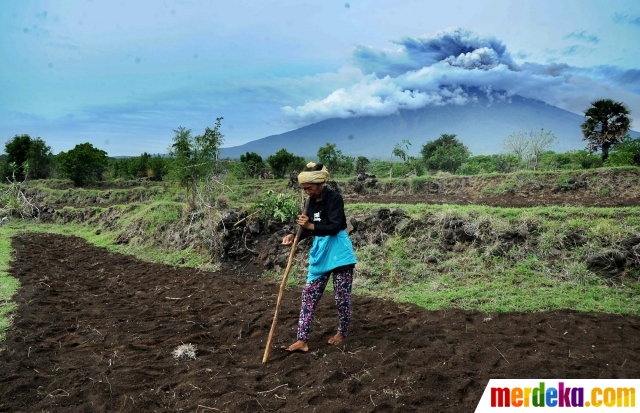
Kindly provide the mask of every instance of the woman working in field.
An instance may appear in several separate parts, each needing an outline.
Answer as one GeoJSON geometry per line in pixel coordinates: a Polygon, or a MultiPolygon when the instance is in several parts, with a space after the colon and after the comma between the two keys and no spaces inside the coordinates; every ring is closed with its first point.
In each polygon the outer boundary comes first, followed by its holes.
{"type": "MultiPolygon", "coordinates": [[[[351,241],[346,232],[347,225],[344,210],[344,202],[340,194],[325,187],[324,183],[329,175],[328,169],[321,164],[308,163],[306,169],[298,175],[298,181],[310,199],[307,214],[298,216],[297,223],[303,229],[299,239],[315,236],[309,254],[309,263],[307,280],[302,293],[302,303],[298,322],[297,341],[289,346],[283,346],[283,350],[307,352],[309,348],[307,343],[314,311],[325,289],[331,274],[333,274],[333,282],[339,318],[339,327],[337,333],[327,341],[332,345],[341,343],[347,336],[351,312],[351,297],[353,274],[356,261],[351,241]]],[[[294,238],[294,234],[288,234],[283,238],[282,245],[292,245],[294,238]]]]}

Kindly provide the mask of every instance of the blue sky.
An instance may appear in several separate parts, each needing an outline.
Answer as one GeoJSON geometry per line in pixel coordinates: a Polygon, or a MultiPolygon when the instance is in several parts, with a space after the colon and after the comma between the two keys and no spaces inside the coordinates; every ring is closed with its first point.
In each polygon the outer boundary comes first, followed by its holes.
{"type": "Polygon", "coordinates": [[[633,130],[640,128],[640,0],[526,0],[444,1],[410,0],[287,1],[255,0],[223,1],[99,0],[20,1],[0,0],[0,144],[21,133],[44,139],[55,153],[71,149],[78,143],[89,142],[113,156],[168,152],[175,129],[182,125],[199,135],[221,115],[225,146],[234,146],[330,118],[389,114],[403,108],[416,108],[428,105],[464,105],[474,100],[467,88],[481,90],[492,99],[507,99],[514,94],[537,99],[580,114],[594,98],[611,98],[625,102],[632,111],[633,130]]]}

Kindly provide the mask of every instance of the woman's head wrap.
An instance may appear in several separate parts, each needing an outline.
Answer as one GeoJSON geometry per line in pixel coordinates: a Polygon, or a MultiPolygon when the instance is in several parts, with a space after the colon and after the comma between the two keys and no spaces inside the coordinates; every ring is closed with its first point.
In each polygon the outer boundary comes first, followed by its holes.
{"type": "Polygon", "coordinates": [[[300,184],[312,184],[324,183],[329,175],[329,171],[327,170],[326,166],[322,165],[322,169],[318,170],[312,170],[317,168],[315,163],[309,162],[306,166],[305,171],[301,172],[298,176],[298,180],[300,184]]]}

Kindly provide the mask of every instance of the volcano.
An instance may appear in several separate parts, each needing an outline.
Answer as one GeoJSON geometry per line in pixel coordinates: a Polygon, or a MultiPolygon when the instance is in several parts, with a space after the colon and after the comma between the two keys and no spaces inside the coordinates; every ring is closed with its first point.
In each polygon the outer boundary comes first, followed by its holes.
{"type": "MultiPolygon", "coordinates": [[[[521,131],[540,130],[551,131],[558,139],[550,149],[557,152],[585,149],[587,144],[582,138],[581,125],[584,121],[584,117],[538,100],[530,99],[515,95],[506,100],[490,100],[479,94],[474,102],[462,105],[429,106],[413,110],[400,110],[394,114],[386,116],[369,116],[328,119],[277,135],[273,135],[237,146],[222,148],[221,157],[236,159],[247,152],[255,152],[264,158],[274,154],[282,148],[293,154],[307,158],[315,158],[319,148],[329,143],[336,144],[336,149],[349,156],[365,156],[371,159],[388,159],[395,145],[405,139],[412,143],[408,154],[417,156],[423,145],[438,138],[442,133],[453,134],[470,149],[473,155],[504,153],[503,142],[510,134],[521,131]]],[[[633,138],[640,136],[639,132],[629,131],[633,138]]]]}

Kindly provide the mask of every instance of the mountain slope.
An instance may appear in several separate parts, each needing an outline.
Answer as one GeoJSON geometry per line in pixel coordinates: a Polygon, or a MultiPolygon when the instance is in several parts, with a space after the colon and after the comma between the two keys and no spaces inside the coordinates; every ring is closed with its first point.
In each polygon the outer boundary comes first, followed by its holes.
{"type": "MultiPolygon", "coordinates": [[[[551,149],[558,152],[585,148],[580,127],[584,117],[536,100],[513,96],[510,102],[498,101],[491,102],[480,96],[477,103],[463,105],[431,106],[415,110],[402,110],[395,114],[387,116],[367,116],[344,119],[329,119],[278,135],[270,136],[238,146],[222,149],[222,157],[237,158],[247,152],[255,152],[265,158],[284,148],[296,155],[308,158],[316,157],[318,149],[328,143],[335,143],[344,155],[384,159],[390,156],[395,144],[407,138],[411,143],[410,154],[418,155],[422,145],[437,138],[444,133],[456,134],[459,139],[466,144],[474,155],[503,153],[503,141],[511,133],[543,128],[551,131],[558,137],[558,141],[551,149]]],[[[638,132],[631,132],[633,137],[640,136],[638,132]]]]}

